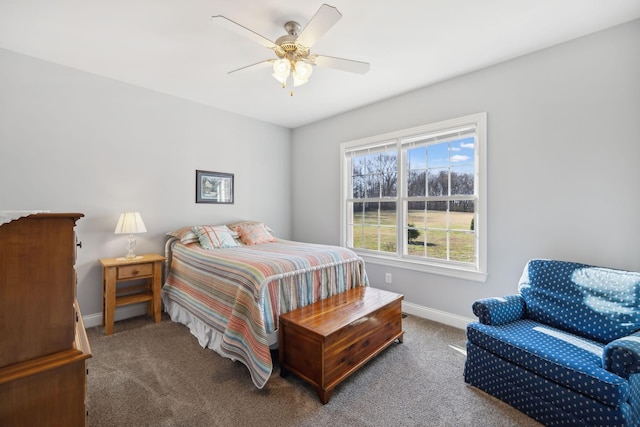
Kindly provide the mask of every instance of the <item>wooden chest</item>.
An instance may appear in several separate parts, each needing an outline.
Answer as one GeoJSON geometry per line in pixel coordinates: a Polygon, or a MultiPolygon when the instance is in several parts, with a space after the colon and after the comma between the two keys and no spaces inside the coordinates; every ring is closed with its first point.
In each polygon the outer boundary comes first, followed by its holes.
{"type": "Polygon", "coordinates": [[[329,298],[284,314],[280,316],[279,333],[279,350],[280,374],[284,377],[291,371],[315,387],[321,402],[326,405],[337,385],[396,340],[403,342],[401,302],[403,295],[368,287],[357,287],[329,298]]]}

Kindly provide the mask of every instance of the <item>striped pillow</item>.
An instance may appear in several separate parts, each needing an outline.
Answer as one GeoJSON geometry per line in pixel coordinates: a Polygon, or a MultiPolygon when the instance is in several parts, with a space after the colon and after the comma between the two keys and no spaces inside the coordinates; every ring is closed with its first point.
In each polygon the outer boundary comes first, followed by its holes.
{"type": "Polygon", "coordinates": [[[189,226],[190,227],[182,227],[176,230],[167,233],[168,236],[172,236],[178,238],[184,245],[188,244],[198,242],[198,238],[194,232],[193,227],[189,226]]]}
{"type": "Polygon", "coordinates": [[[226,226],[222,225],[220,226],[194,226],[193,231],[198,238],[200,245],[205,249],[211,250],[219,248],[230,248],[239,246],[231,234],[229,229],[226,226]]]}

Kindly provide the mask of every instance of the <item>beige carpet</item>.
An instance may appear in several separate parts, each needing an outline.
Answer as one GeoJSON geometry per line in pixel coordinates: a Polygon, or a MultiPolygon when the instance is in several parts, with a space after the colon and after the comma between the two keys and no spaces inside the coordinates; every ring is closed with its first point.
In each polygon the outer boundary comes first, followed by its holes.
{"type": "Polygon", "coordinates": [[[165,317],[158,325],[145,318],[132,319],[116,323],[114,335],[105,336],[102,327],[90,328],[88,334],[93,354],[88,363],[88,423],[90,427],[113,426],[325,426],[540,426],[540,424],[505,404],[465,384],[463,378],[465,337],[464,331],[409,315],[403,321],[405,336],[403,344],[394,344],[337,387],[328,405],[321,404],[314,389],[291,374],[286,378],[280,378],[276,359],[273,374],[263,389],[259,390],[254,386],[244,365],[222,358],[210,350],[201,348],[186,327],[172,322],[165,317]]]}

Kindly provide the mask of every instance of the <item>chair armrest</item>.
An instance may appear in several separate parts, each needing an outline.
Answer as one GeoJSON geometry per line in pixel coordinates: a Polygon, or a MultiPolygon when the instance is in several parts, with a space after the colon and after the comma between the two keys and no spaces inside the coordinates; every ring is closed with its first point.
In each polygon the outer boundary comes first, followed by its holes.
{"type": "Polygon", "coordinates": [[[628,378],[630,374],[640,373],[640,330],[631,335],[617,339],[611,342],[604,347],[602,357],[603,366],[609,371],[624,378],[628,378]]]}
{"type": "Polygon", "coordinates": [[[482,324],[491,325],[499,325],[511,322],[523,318],[525,307],[524,299],[519,294],[502,297],[487,298],[476,301],[472,307],[474,313],[482,324]]]}

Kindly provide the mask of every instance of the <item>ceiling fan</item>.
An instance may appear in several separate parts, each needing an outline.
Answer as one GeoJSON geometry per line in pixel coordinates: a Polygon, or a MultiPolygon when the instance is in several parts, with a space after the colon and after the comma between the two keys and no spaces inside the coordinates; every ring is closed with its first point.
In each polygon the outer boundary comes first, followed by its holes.
{"type": "Polygon", "coordinates": [[[309,53],[311,48],[321,36],[325,34],[342,16],[340,12],[335,7],[323,4],[303,29],[299,23],[294,21],[289,21],[284,24],[284,28],[287,34],[280,37],[274,42],[251,30],[223,16],[219,15],[213,17],[219,24],[232,31],[253,40],[275,52],[276,58],[269,59],[234,70],[228,72],[228,74],[240,71],[268,66],[272,66],[273,70],[272,76],[281,83],[284,89],[290,80],[294,87],[307,83],[314,66],[326,67],[354,73],[363,74],[367,73],[370,67],[370,63],[309,53]]]}

